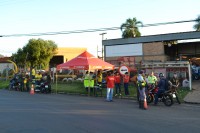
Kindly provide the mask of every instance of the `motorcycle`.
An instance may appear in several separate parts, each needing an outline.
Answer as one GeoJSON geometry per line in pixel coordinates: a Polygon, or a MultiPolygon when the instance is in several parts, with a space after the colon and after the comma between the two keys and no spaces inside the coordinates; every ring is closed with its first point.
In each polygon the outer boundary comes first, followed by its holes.
{"type": "Polygon", "coordinates": [[[179,100],[177,91],[178,87],[179,86],[173,85],[169,80],[170,85],[169,94],[173,97],[171,98],[176,99],[177,103],[180,104],[181,104],[180,100],[179,100]]]}
{"type": "Polygon", "coordinates": [[[34,90],[36,92],[41,92],[41,81],[35,81],[35,85],[34,90]]]}
{"type": "Polygon", "coordinates": [[[158,88],[151,86],[148,88],[147,95],[147,103],[152,103],[154,100],[154,95],[157,93],[158,89],[158,88]]]}
{"type": "MultiPolygon", "coordinates": [[[[164,91],[166,92],[162,93],[158,96],[158,100],[159,102],[163,102],[166,106],[170,106],[173,105],[174,101],[173,103],[173,98],[171,94],[170,95],[170,91],[164,91]]],[[[147,98],[147,102],[148,104],[153,102],[155,98],[154,98],[158,91],[158,87],[153,88],[148,90],[147,98]]]]}
{"type": "Polygon", "coordinates": [[[21,83],[20,82],[16,82],[12,84],[10,88],[10,90],[21,91],[21,83]]]}
{"type": "Polygon", "coordinates": [[[41,87],[40,85],[41,89],[41,92],[44,93],[51,93],[51,85],[47,82],[41,82],[41,87]]]}
{"type": "Polygon", "coordinates": [[[48,82],[44,81],[36,81],[34,91],[35,89],[35,92],[47,93],[51,93],[51,86],[48,82]]]}
{"type": "Polygon", "coordinates": [[[12,79],[11,78],[9,86],[9,90],[21,91],[21,86],[22,88],[21,83],[19,80],[19,77],[16,77],[12,79]]]}

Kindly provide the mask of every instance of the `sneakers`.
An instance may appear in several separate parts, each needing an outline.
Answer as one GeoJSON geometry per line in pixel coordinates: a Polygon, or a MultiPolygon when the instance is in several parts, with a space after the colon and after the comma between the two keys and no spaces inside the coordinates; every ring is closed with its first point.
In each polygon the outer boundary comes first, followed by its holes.
{"type": "Polygon", "coordinates": [[[113,100],[107,100],[106,98],[106,102],[113,102],[113,100]]]}
{"type": "Polygon", "coordinates": [[[115,94],[115,97],[119,96],[123,96],[122,95],[120,92],[119,94],[115,94]]]}

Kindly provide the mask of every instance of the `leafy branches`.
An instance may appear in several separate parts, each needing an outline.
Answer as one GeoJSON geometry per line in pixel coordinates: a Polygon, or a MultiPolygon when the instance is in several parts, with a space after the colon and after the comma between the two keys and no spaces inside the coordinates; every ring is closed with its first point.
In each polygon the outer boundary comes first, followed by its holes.
{"type": "Polygon", "coordinates": [[[50,40],[36,39],[30,39],[27,45],[22,48],[19,48],[17,52],[12,55],[12,60],[16,62],[17,65],[23,66],[27,67],[28,66],[32,68],[33,67],[41,65],[44,67],[47,67],[51,58],[55,55],[57,50],[57,46],[54,42],[50,40]]]}

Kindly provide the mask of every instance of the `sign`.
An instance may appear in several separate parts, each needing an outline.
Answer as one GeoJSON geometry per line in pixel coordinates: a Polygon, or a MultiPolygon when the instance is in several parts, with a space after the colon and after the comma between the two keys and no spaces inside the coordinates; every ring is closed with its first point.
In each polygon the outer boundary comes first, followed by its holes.
{"type": "Polygon", "coordinates": [[[127,66],[124,65],[119,68],[119,72],[122,76],[123,75],[127,72],[129,73],[130,70],[129,69],[127,66]]]}
{"type": "Polygon", "coordinates": [[[105,46],[105,51],[106,53],[105,52],[106,57],[112,57],[127,56],[139,56],[143,55],[142,43],[137,43],[139,44],[127,44],[119,45],[105,46]]]}

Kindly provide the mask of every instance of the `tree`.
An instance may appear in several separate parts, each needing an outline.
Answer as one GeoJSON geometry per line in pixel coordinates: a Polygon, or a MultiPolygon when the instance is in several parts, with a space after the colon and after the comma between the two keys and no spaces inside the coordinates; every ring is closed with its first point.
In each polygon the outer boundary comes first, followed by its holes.
{"type": "Polygon", "coordinates": [[[192,27],[197,31],[200,31],[200,14],[195,20],[196,24],[192,27]]]}
{"type": "Polygon", "coordinates": [[[24,47],[24,52],[27,53],[28,53],[27,60],[27,62],[29,62],[31,67],[34,67],[39,65],[43,65],[44,67],[48,65],[50,60],[53,56],[54,55],[56,54],[57,46],[53,41],[49,40],[35,39],[31,39],[25,48],[24,47]]]}
{"type": "Polygon", "coordinates": [[[143,25],[141,21],[136,21],[138,20],[134,17],[133,19],[130,18],[126,20],[126,22],[122,24],[120,28],[121,28],[122,33],[123,31],[122,36],[124,38],[132,38],[141,36],[141,32],[140,34],[138,27],[143,25]]]}
{"type": "Polygon", "coordinates": [[[46,68],[47,67],[49,63],[51,58],[55,55],[57,50],[57,46],[54,42],[50,40],[36,39],[30,39],[27,45],[22,48],[23,49],[18,49],[17,53],[13,54],[11,59],[17,63],[17,65],[25,64],[30,66],[31,68],[31,69],[36,66],[42,66],[46,68]]]}
{"type": "Polygon", "coordinates": [[[24,67],[25,63],[25,56],[26,56],[22,48],[19,48],[17,52],[17,53],[12,54],[11,59],[12,60],[19,66],[22,67],[24,67]]]}

